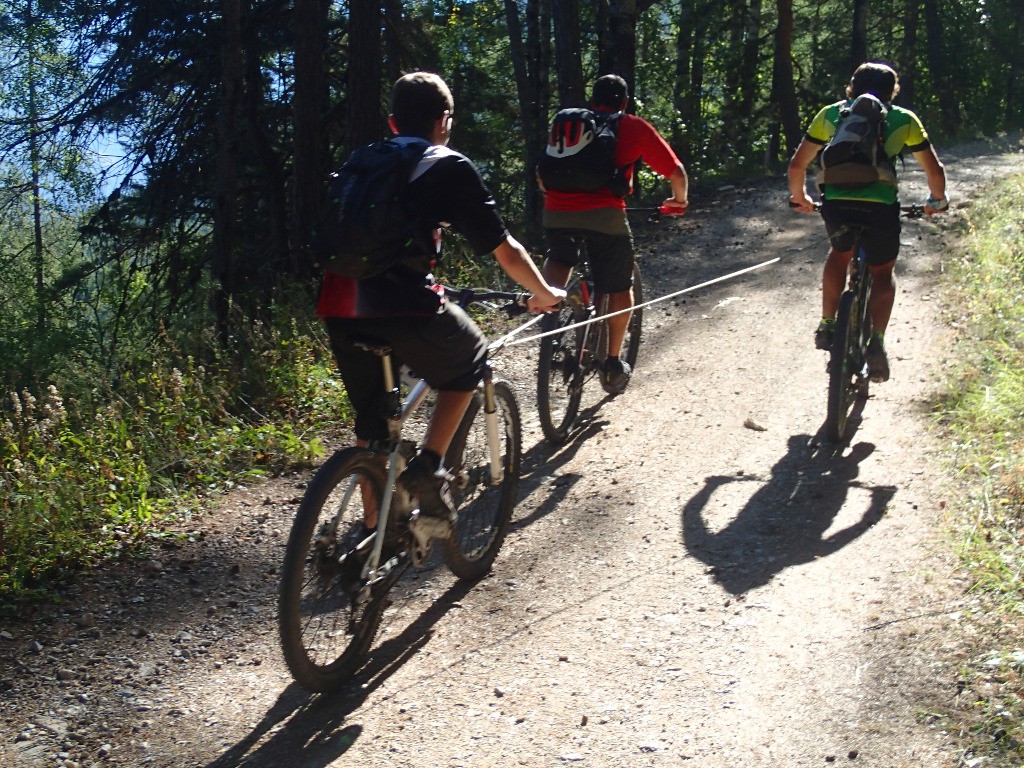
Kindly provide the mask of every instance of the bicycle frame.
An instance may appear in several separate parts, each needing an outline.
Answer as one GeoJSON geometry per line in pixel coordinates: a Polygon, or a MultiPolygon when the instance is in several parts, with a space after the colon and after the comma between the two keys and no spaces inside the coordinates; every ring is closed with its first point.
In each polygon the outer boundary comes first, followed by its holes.
{"type": "MultiPolygon", "coordinates": [[[[389,438],[387,447],[388,463],[387,478],[380,504],[373,548],[363,568],[362,576],[371,582],[387,574],[394,565],[380,564],[386,527],[394,506],[398,478],[415,450],[415,442],[401,438],[408,419],[421,407],[433,389],[425,380],[420,379],[412,387],[398,408],[388,419],[389,438]]],[[[484,400],[484,416],[487,436],[489,475],[495,486],[504,478],[497,404],[495,399],[492,368],[487,365],[480,386],[484,400]]],[[[390,352],[385,348],[377,350],[382,364],[385,393],[397,403],[399,393],[394,374],[390,352]]],[[[343,509],[347,505],[358,484],[354,478],[352,484],[343,497],[343,509]]]]}

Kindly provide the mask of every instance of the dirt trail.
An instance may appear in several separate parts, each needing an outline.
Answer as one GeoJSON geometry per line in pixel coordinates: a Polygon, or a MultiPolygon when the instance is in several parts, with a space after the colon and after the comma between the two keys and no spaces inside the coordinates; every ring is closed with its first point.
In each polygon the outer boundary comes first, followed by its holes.
{"type": "MultiPolygon", "coordinates": [[[[408,629],[378,654],[354,687],[333,696],[310,697],[290,682],[277,647],[274,605],[278,564],[290,519],[307,477],[298,474],[235,491],[195,527],[206,531],[199,541],[161,552],[151,562],[82,579],[61,608],[42,611],[33,623],[0,626],[0,763],[20,766],[303,767],[670,766],[797,768],[826,765],[941,768],[959,765],[954,741],[921,714],[928,702],[955,694],[944,660],[956,647],[961,594],[949,545],[943,541],[943,472],[926,418],[927,403],[940,387],[947,340],[936,289],[957,214],[990,178],[1022,168],[1021,159],[978,146],[945,155],[954,210],[945,222],[905,224],[897,304],[888,336],[894,378],[875,387],[848,446],[831,447],[821,438],[826,360],[810,343],[819,307],[818,282],[825,244],[819,219],[789,213],[780,180],[720,191],[681,220],[638,226],[649,298],[782,255],[781,263],[648,309],[638,372],[624,396],[599,402],[593,386],[585,426],[565,448],[553,452],[542,443],[533,407],[532,363],[504,367],[516,380],[526,424],[526,472],[513,529],[490,577],[472,586],[458,584],[439,566],[418,575],[396,615],[408,629]]],[[[907,165],[905,199],[924,197],[920,174],[907,165]]]]}

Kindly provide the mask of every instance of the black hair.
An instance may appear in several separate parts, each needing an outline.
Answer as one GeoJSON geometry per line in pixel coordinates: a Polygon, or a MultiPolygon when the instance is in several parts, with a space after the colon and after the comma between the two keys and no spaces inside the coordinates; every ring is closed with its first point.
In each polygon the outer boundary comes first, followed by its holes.
{"type": "Polygon", "coordinates": [[[404,75],[395,82],[392,91],[390,109],[391,115],[400,134],[430,138],[435,122],[447,111],[451,113],[454,109],[454,101],[450,90],[440,75],[428,72],[418,71],[404,75]]]}
{"type": "Polygon", "coordinates": [[[883,102],[890,103],[899,92],[898,76],[895,70],[888,65],[880,62],[867,62],[860,65],[853,74],[846,90],[848,98],[855,98],[865,93],[871,94],[883,102]]]}
{"type": "Polygon", "coordinates": [[[608,74],[597,79],[594,83],[592,89],[591,102],[592,106],[615,110],[623,109],[629,95],[628,87],[624,79],[618,75],[608,74]]]}

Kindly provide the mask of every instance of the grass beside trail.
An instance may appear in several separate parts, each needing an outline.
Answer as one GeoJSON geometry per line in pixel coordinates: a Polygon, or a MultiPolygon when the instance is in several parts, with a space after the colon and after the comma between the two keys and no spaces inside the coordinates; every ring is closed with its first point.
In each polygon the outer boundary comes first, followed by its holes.
{"type": "Polygon", "coordinates": [[[963,626],[971,639],[971,653],[962,663],[956,704],[947,715],[966,749],[962,766],[1021,766],[1024,755],[1024,457],[1024,175],[999,184],[983,199],[966,209],[966,228],[962,254],[954,260],[948,275],[949,320],[956,333],[954,356],[957,362],[949,390],[935,410],[949,446],[949,460],[962,490],[953,512],[963,568],[969,573],[972,586],[971,612],[963,626]]]}

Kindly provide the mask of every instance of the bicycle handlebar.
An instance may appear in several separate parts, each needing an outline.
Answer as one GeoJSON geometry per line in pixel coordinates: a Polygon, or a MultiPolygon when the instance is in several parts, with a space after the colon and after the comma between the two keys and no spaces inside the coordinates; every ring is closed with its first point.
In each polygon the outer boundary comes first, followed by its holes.
{"type": "Polygon", "coordinates": [[[441,285],[445,292],[454,295],[458,304],[464,309],[472,304],[496,301],[504,301],[509,302],[499,308],[513,315],[517,315],[526,312],[528,308],[528,301],[530,294],[518,292],[499,291],[477,288],[457,288],[446,285],[441,285]]]}
{"type": "MultiPolygon", "coordinates": [[[[901,213],[905,218],[912,219],[917,219],[922,218],[925,214],[924,204],[913,204],[900,207],[901,213]]],[[[815,212],[820,212],[822,201],[815,201],[813,205],[815,212]]],[[[800,208],[799,204],[795,203],[790,199],[789,204],[789,208],[800,208]]]]}

